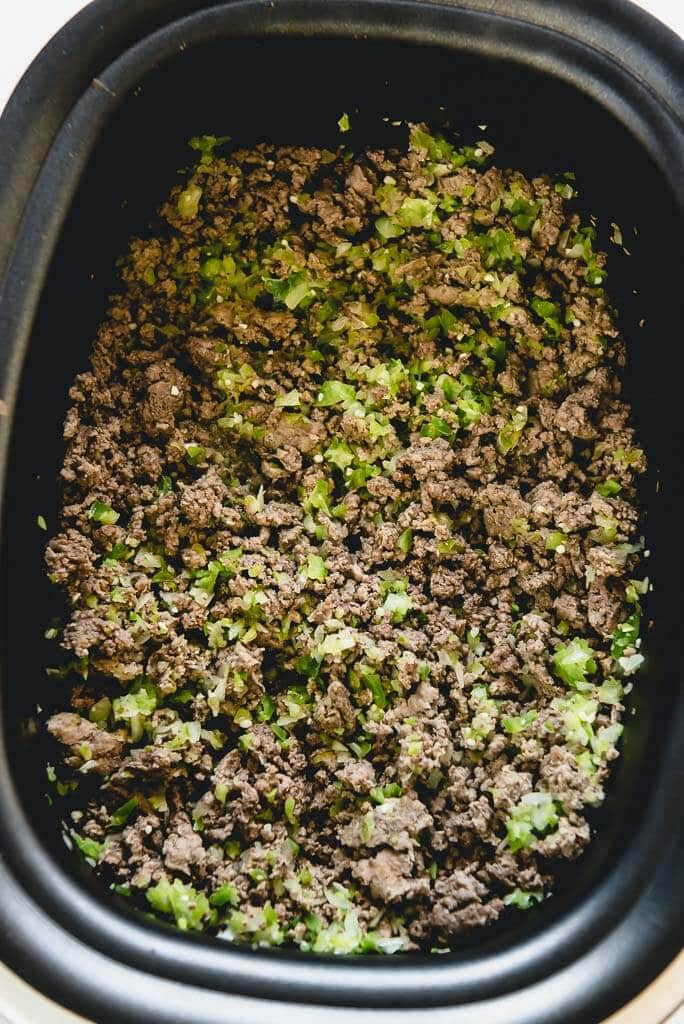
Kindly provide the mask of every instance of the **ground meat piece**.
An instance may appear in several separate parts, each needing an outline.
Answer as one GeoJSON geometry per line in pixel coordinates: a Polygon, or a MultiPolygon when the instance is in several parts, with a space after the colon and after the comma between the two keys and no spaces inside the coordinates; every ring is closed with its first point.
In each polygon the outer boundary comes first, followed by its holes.
{"type": "Polygon", "coordinates": [[[588,407],[582,402],[582,398],[579,393],[565,399],[558,409],[556,416],[556,423],[561,430],[568,433],[573,437],[585,441],[595,438],[598,434],[591,421],[588,407]]]}
{"type": "Polygon", "coordinates": [[[174,693],[189,676],[202,676],[206,668],[207,656],[197,647],[191,644],[182,636],[175,635],[167,642],[161,644],[148,660],[146,666],[146,673],[164,696],[174,693]]]}
{"type": "Polygon", "coordinates": [[[143,668],[141,647],[147,638],[146,632],[120,626],[114,620],[102,617],[95,612],[88,609],[76,611],[63,632],[62,643],[65,648],[72,650],[77,657],[82,658],[91,657],[95,666],[99,667],[100,663],[103,672],[123,682],[133,680],[141,673],[143,668]]]}
{"type": "Polygon", "coordinates": [[[493,812],[487,797],[483,796],[469,806],[467,810],[446,821],[446,827],[447,833],[457,839],[463,835],[463,830],[471,830],[483,837],[489,834],[493,812]]]}
{"type": "Polygon", "coordinates": [[[183,395],[177,384],[172,380],[161,380],[150,384],[140,408],[140,414],[146,431],[151,437],[170,433],[174,426],[176,414],[183,404],[183,395]]]}
{"type": "Polygon", "coordinates": [[[200,835],[193,830],[192,822],[185,816],[178,815],[173,822],[173,826],[163,845],[163,857],[165,866],[169,871],[176,872],[190,876],[197,874],[201,877],[206,859],[206,853],[200,835]]]}
{"type": "Polygon", "coordinates": [[[257,525],[278,528],[286,526],[292,526],[302,521],[302,514],[301,507],[291,503],[279,502],[269,502],[263,509],[255,514],[254,520],[257,525]]]}
{"type": "Polygon", "coordinates": [[[563,817],[560,820],[557,828],[547,836],[535,843],[535,851],[544,858],[561,857],[567,859],[574,859],[580,854],[588,842],[590,837],[589,825],[586,821],[576,824],[571,823],[568,819],[563,817]]]}
{"type": "Polygon", "coordinates": [[[52,538],[46,550],[45,559],[47,567],[52,579],[57,583],[66,584],[75,579],[88,577],[92,570],[95,554],[91,540],[74,529],[70,529],[52,538]]]}
{"type": "Polygon", "coordinates": [[[190,359],[198,371],[207,374],[211,374],[225,365],[225,354],[221,351],[222,343],[219,339],[208,337],[191,337],[187,343],[187,351],[190,359]]]}
{"type": "Polygon", "coordinates": [[[507,851],[499,854],[497,859],[485,865],[478,873],[478,877],[489,883],[494,882],[509,889],[520,888],[527,891],[542,890],[549,880],[541,875],[534,866],[523,864],[507,851]]]}
{"type": "Polygon", "coordinates": [[[587,801],[587,795],[591,789],[591,784],[585,772],[578,766],[575,755],[569,749],[561,747],[554,747],[542,760],[540,771],[540,775],[548,791],[554,794],[555,798],[562,802],[565,808],[571,810],[580,810],[587,801]]]}
{"type": "Polygon", "coordinates": [[[367,846],[372,848],[387,845],[396,850],[410,850],[418,834],[432,823],[432,818],[423,804],[418,800],[407,797],[387,799],[372,811],[372,825],[364,825],[364,819],[362,815],[355,816],[349,824],[340,830],[340,840],[346,845],[352,847],[367,846]]]}
{"type": "Polygon", "coordinates": [[[581,629],[585,620],[577,598],[573,595],[566,593],[558,595],[554,602],[554,607],[560,619],[566,621],[574,629],[581,629]]]}
{"type": "Polygon", "coordinates": [[[92,772],[105,776],[109,774],[118,762],[125,743],[125,734],[108,732],[101,729],[95,724],[73,713],[63,712],[52,716],[47,723],[48,730],[59,743],[68,748],[68,752],[65,756],[66,763],[78,768],[85,773],[92,772]]]}
{"type": "Polygon", "coordinates": [[[541,483],[530,491],[527,500],[531,508],[531,518],[540,525],[555,521],[557,513],[561,506],[563,495],[557,483],[550,480],[541,483]]]}
{"type": "Polygon", "coordinates": [[[501,808],[508,811],[521,800],[524,795],[531,792],[533,787],[531,775],[527,772],[519,772],[510,765],[504,765],[493,781],[492,792],[492,800],[497,810],[501,808]]]}
{"type": "Polygon", "coordinates": [[[611,591],[605,582],[600,580],[590,587],[587,602],[587,617],[590,624],[597,632],[605,637],[610,637],[622,619],[626,617],[624,611],[624,602],[622,596],[611,591]]]}
{"type": "Polygon", "coordinates": [[[556,516],[556,524],[564,531],[575,531],[592,525],[594,521],[594,511],[590,502],[586,501],[578,494],[572,492],[563,494],[556,516]]]}
{"type": "Polygon", "coordinates": [[[444,285],[426,287],[426,295],[431,301],[445,305],[450,305],[458,302],[461,297],[461,289],[453,286],[444,285]]]}
{"type": "Polygon", "coordinates": [[[355,793],[360,794],[368,793],[375,785],[376,781],[375,773],[370,762],[364,760],[359,762],[353,761],[349,762],[336,772],[336,776],[355,793]]]}
{"type": "Polygon", "coordinates": [[[462,592],[464,582],[463,577],[463,572],[451,570],[441,567],[432,573],[430,580],[430,591],[435,597],[443,599],[456,596],[462,592]]]}
{"type": "Polygon", "coordinates": [[[299,452],[307,453],[320,444],[324,436],[324,429],[320,423],[307,420],[303,417],[276,411],[270,415],[265,428],[264,442],[267,447],[276,451],[282,449],[292,448],[299,452]]]}
{"type": "Polygon", "coordinates": [[[448,898],[436,903],[432,915],[432,925],[447,938],[452,935],[457,935],[485,925],[491,923],[499,917],[503,909],[503,902],[497,899],[493,899],[487,903],[470,903],[462,908],[452,909],[450,900],[448,898]]]}
{"type": "Polygon", "coordinates": [[[141,815],[130,825],[124,828],[121,839],[124,859],[127,869],[127,880],[133,888],[144,889],[162,875],[162,867],[158,852],[160,836],[158,831],[160,822],[156,816],[141,815]]]}
{"type": "Polygon", "coordinates": [[[625,568],[625,558],[620,550],[606,545],[597,545],[590,548],[587,554],[587,559],[597,579],[622,576],[625,568]]]}
{"type": "Polygon", "coordinates": [[[317,727],[324,731],[336,734],[341,734],[351,729],[355,722],[355,711],[350,699],[349,693],[343,684],[337,681],[333,681],[328,688],[327,694],[318,701],[314,713],[313,720],[317,727]]]}
{"type": "Polygon", "coordinates": [[[431,916],[432,926],[445,936],[455,935],[496,919],[500,914],[503,907],[502,901],[496,899],[483,903],[483,898],[487,893],[487,887],[475,877],[463,870],[456,870],[450,876],[438,880],[435,885],[435,901],[431,916]]]}
{"type": "Polygon", "coordinates": [[[510,673],[518,671],[520,667],[520,663],[510,643],[511,642],[504,642],[495,647],[488,659],[488,665],[490,670],[495,673],[510,673]]]}
{"type": "Polygon", "coordinates": [[[108,780],[108,788],[127,793],[143,786],[151,790],[162,789],[175,777],[185,773],[182,754],[164,747],[153,746],[135,749],[123,759],[117,769],[108,780]]]}
{"type": "Polygon", "coordinates": [[[426,480],[435,473],[448,472],[454,462],[454,454],[449,444],[444,439],[438,438],[433,441],[425,439],[415,443],[408,448],[403,455],[400,464],[409,466],[418,480],[426,480]]]}
{"type": "Polygon", "coordinates": [[[224,499],[228,497],[228,491],[217,472],[209,469],[197,482],[185,487],[182,492],[180,499],[180,510],[192,525],[200,528],[204,528],[215,522],[219,522],[221,518],[224,499]]]}
{"type": "Polygon", "coordinates": [[[367,177],[364,171],[359,165],[355,165],[352,169],[348,177],[347,182],[350,188],[356,193],[366,199],[372,199],[374,194],[373,186],[367,177]]]}
{"type": "Polygon", "coordinates": [[[369,888],[373,898],[386,903],[392,903],[408,899],[414,900],[428,895],[430,888],[427,877],[411,878],[412,864],[409,856],[384,848],[372,858],[358,860],[353,866],[353,875],[369,888]]]}
{"type": "Polygon", "coordinates": [[[506,484],[491,484],[486,486],[478,496],[478,502],[483,511],[483,515],[486,532],[491,537],[510,539],[515,535],[517,529],[526,523],[529,512],[529,506],[514,488],[506,484]]]}

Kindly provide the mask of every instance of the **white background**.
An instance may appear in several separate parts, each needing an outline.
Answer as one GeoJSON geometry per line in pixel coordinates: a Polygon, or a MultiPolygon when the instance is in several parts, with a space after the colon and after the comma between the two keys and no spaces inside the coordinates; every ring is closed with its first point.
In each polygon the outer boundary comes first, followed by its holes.
{"type": "MultiPolygon", "coordinates": [[[[15,85],[32,60],[58,29],[85,5],[84,0],[19,0],[15,4],[8,0],[0,30],[0,111],[4,106],[15,85]]],[[[66,1024],[77,1019],[34,993],[0,964],[0,1024],[66,1024]]],[[[659,18],[684,37],[684,0],[638,0],[641,6],[659,18]]],[[[121,3],[135,3],[141,0],[120,0],[121,3]]],[[[684,1019],[676,1015],[677,1024],[684,1024],[684,1019]]],[[[585,0],[591,4],[599,0],[585,0]]],[[[673,1016],[670,1024],[676,1024],[673,1016]]]]}

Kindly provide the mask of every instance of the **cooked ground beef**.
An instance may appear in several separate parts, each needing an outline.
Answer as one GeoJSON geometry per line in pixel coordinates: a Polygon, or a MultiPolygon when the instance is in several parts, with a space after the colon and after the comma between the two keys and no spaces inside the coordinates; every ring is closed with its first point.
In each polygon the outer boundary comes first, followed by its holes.
{"type": "Polygon", "coordinates": [[[47,570],[68,595],[69,615],[57,638],[73,661],[61,669],[72,690],[46,725],[64,755],[51,776],[77,809],[73,839],[110,886],[186,928],[205,929],[240,942],[345,953],[447,947],[457,934],[497,919],[508,905],[525,910],[551,891],[554,860],[578,856],[591,837],[584,810],[599,803],[619,735],[625,679],[639,667],[638,512],[634,479],[645,467],[620,390],[625,351],[604,292],[605,256],[593,248],[595,233],[571,208],[571,184],[487,166],[492,147],[458,148],[414,125],[406,148],[388,151],[259,146],[219,157],[213,137],[192,140],[202,159],[162,207],[151,237],[133,241],[121,268],[123,285],[96,337],[90,371],[76,377],[66,423],[61,532],[47,546],[47,570]]]}

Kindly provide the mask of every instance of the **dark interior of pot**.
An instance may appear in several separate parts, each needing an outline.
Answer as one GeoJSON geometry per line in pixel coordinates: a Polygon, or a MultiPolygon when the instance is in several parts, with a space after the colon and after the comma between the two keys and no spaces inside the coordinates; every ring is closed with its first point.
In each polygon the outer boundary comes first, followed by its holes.
{"type": "Polygon", "coordinates": [[[391,145],[403,131],[382,118],[424,120],[434,126],[448,124],[469,142],[483,135],[496,147],[496,164],[522,169],[527,175],[572,170],[576,172],[582,212],[599,216],[601,247],[609,250],[609,286],[630,351],[627,385],[651,468],[643,485],[646,537],[652,554],[645,568],[655,587],[647,603],[646,665],[635,681],[622,746],[604,808],[593,815],[598,837],[579,862],[567,866],[548,904],[465,940],[468,948],[491,951],[561,915],[614,871],[640,824],[641,814],[658,779],[659,741],[667,723],[679,653],[681,491],[679,453],[682,353],[672,329],[671,304],[677,293],[677,219],[673,199],[661,175],[629,132],[594,101],[570,86],[515,64],[455,54],[442,49],[362,40],[276,38],[265,41],[218,42],[178,54],[144,80],[126,97],[93,152],[52,263],[24,373],[14,433],[7,494],[5,572],[9,618],[4,648],[7,661],[7,719],[17,784],[40,842],[98,898],[124,902],[105,893],[86,867],[63,845],[58,819],[45,800],[45,742],[36,726],[36,705],[48,710],[60,702],[62,682],[45,677],[45,666],[54,661],[54,646],[40,639],[52,616],[61,611],[55,589],[46,581],[42,563],[43,535],[35,523],[39,513],[54,527],[58,502],[57,475],[63,449],[61,430],[72,376],[86,367],[89,347],[109,294],[116,286],[115,262],[132,234],[144,234],[151,213],[192,157],[185,141],[198,133],[230,134],[236,145],[265,141],[337,146],[341,140],[335,123],[343,110],[350,113],[354,131],[344,139],[351,145],[391,145]],[[609,241],[612,222],[619,224],[629,255],[609,241]]]}

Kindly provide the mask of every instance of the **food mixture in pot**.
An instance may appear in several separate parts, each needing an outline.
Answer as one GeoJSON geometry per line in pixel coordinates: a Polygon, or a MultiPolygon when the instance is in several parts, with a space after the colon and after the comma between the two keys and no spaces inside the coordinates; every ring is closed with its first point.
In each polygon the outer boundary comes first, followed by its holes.
{"type": "Polygon", "coordinates": [[[601,803],[620,734],[624,695],[639,664],[641,525],[634,478],[646,467],[620,389],[626,352],[604,290],[605,255],[595,250],[596,229],[573,212],[573,175],[533,178],[492,166],[491,146],[464,147],[411,125],[406,143],[388,151],[260,146],[230,152],[222,138],[192,139],[197,163],[165,203],[147,238],[134,240],[121,266],[122,285],[94,342],[91,369],[75,378],[66,424],[61,528],[46,549],[48,575],[69,595],[66,621],[49,631],[67,652],[54,680],[57,711],[46,722],[56,746],[48,774],[64,803],[71,838],[109,886],[182,929],[205,931],[239,943],[338,953],[445,950],[461,934],[539,903],[551,892],[557,862],[578,857],[591,838],[585,812],[601,803]]]}

